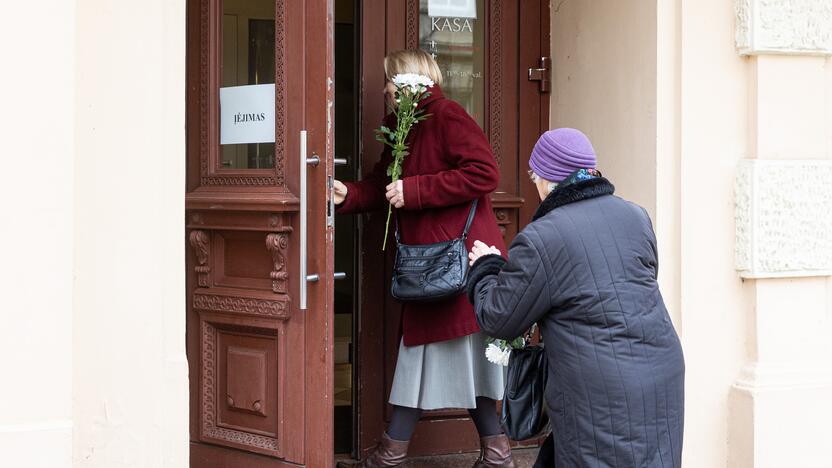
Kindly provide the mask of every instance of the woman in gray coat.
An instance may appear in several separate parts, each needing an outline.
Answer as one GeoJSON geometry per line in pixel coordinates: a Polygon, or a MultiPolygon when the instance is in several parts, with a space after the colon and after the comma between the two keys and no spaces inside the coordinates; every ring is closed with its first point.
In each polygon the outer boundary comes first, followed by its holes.
{"type": "Polygon", "coordinates": [[[496,249],[477,242],[472,251],[468,293],[483,332],[495,338],[512,339],[523,334],[535,321],[540,327],[548,361],[547,406],[553,428],[554,453],[541,453],[538,466],[548,457],[558,467],[680,467],[681,461],[684,410],[684,361],[680,342],[668,315],[657,282],[658,267],[656,241],[650,219],[643,208],[613,195],[614,187],[595,170],[595,156],[591,144],[581,132],[571,129],[558,129],[545,133],[536,145],[530,161],[532,179],[537,185],[543,201],[530,224],[510,244],[507,262],[496,249]]]}

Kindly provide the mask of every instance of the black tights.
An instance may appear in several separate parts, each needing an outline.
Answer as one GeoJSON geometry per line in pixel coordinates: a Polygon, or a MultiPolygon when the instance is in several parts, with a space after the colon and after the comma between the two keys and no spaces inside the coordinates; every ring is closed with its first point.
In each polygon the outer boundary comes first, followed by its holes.
{"type": "MultiPolygon", "coordinates": [[[[476,397],[476,408],[468,410],[480,436],[483,437],[501,434],[503,432],[498,419],[495,400],[485,397],[476,397]]],[[[387,430],[388,436],[395,440],[403,441],[410,440],[415,429],[416,424],[421,416],[422,410],[417,408],[413,408],[398,406],[394,405],[391,420],[387,430]]]]}

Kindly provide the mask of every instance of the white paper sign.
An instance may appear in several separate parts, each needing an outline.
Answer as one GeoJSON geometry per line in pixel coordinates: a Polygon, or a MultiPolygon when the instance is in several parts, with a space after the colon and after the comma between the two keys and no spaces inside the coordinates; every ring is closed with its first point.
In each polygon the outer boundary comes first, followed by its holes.
{"type": "Polygon", "coordinates": [[[476,0],[428,0],[428,16],[433,17],[446,17],[469,18],[476,18],[476,0]]]}
{"type": "Polygon", "coordinates": [[[263,84],[220,88],[220,144],[270,143],[275,141],[275,84],[263,84]]]}

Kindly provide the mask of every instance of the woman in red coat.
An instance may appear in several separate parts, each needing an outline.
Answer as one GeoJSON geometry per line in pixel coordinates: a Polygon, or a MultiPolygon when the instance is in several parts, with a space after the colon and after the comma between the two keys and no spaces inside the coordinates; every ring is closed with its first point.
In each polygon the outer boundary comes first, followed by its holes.
{"type": "MultiPolygon", "coordinates": [[[[473,200],[479,200],[467,242],[469,250],[475,238],[504,251],[504,243],[493,213],[489,195],[497,188],[499,172],[487,139],[480,127],[458,103],[444,97],[440,88],[442,77],[437,64],[429,54],[419,49],[393,52],[384,61],[388,82],[385,92],[388,105],[395,106],[392,76],[403,73],[414,73],[427,76],[437,84],[429,89],[431,95],[419,103],[431,117],[413,126],[408,141],[410,154],[404,159],[402,179],[392,184],[385,171],[393,159],[388,147],[372,171],[357,183],[335,182],[335,203],[339,205],[338,213],[354,213],[385,209],[388,203],[395,207],[401,240],[405,244],[428,244],[460,238],[473,200]]],[[[463,294],[443,301],[426,303],[408,302],[403,304],[402,336],[389,403],[394,407],[391,422],[377,449],[358,466],[365,467],[397,466],[405,459],[408,444],[422,411],[443,408],[467,408],[481,437],[481,457],[474,467],[514,467],[508,441],[499,424],[495,402],[503,397],[503,367],[487,361],[484,354],[486,337],[480,332],[472,306],[463,294]]]]}

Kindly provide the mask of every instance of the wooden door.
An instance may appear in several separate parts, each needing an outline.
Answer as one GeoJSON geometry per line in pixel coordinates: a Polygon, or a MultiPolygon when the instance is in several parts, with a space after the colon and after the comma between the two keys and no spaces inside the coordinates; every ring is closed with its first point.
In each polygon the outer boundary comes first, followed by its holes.
{"type": "MultiPolygon", "coordinates": [[[[425,0],[367,0],[362,3],[362,104],[361,126],[363,149],[361,161],[364,168],[370,168],[377,160],[382,148],[374,140],[372,131],[381,121],[385,112],[381,91],[385,81],[382,64],[383,57],[392,50],[420,47],[437,54],[446,79],[445,95],[460,100],[487,133],[501,173],[499,188],[492,196],[496,217],[507,242],[529,221],[538,204],[537,193],[527,177],[528,157],[540,133],[548,128],[548,71],[536,69],[546,68],[549,51],[549,2],[545,0],[460,0],[429,2],[425,0]],[[447,55],[464,57],[449,61],[447,55]]],[[[359,442],[362,453],[374,445],[389,420],[390,405],[385,404],[391,387],[399,340],[399,308],[389,295],[390,258],[379,253],[384,216],[372,215],[367,218],[363,232],[361,314],[358,340],[359,372],[359,442]],[[369,268],[365,266],[383,264],[386,268],[369,268]]],[[[479,446],[476,430],[464,410],[428,412],[418,426],[411,445],[411,454],[434,454],[477,450],[479,446]]]]}
{"type": "MultiPolygon", "coordinates": [[[[291,466],[327,467],[332,465],[332,229],[328,186],[333,170],[332,131],[327,124],[333,98],[330,82],[333,76],[331,2],[323,0],[188,0],[187,100],[188,166],[186,204],[186,240],[190,246],[187,262],[187,337],[190,372],[191,467],[268,467],[291,466]],[[220,88],[274,83],[274,142],[222,144],[220,133],[220,88]]],[[[268,112],[233,121],[262,120],[268,112]]]]}

